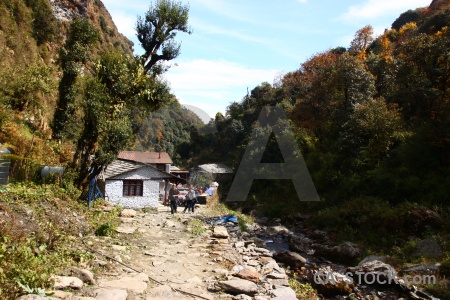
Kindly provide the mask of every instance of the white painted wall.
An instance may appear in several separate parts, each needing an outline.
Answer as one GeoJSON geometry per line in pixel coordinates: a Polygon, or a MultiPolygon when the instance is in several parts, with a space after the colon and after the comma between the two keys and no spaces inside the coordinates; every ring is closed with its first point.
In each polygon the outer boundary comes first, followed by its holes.
{"type": "Polygon", "coordinates": [[[161,178],[164,174],[149,168],[144,167],[137,170],[116,176],[111,179],[106,179],[105,192],[106,192],[107,200],[113,204],[119,205],[126,208],[133,208],[137,209],[145,207],[150,207],[157,208],[158,204],[160,189],[160,179],[153,180],[150,178],[161,178]],[[123,196],[123,179],[134,180],[143,180],[143,196],[123,196]]]}

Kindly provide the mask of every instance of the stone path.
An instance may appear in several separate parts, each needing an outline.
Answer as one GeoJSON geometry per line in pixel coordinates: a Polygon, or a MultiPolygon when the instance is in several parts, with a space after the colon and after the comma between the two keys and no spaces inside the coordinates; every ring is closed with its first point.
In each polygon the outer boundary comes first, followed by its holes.
{"type": "MultiPolygon", "coordinates": [[[[210,210],[202,206],[193,214],[181,214],[171,215],[168,207],[160,205],[157,212],[144,212],[129,210],[122,211],[121,224],[115,237],[87,237],[86,246],[95,252],[97,260],[86,264],[86,270],[72,268],[65,278],[58,278],[58,282],[67,281],[68,287],[58,286],[51,299],[86,300],[146,300],[169,299],[254,299],[258,300],[273,299],[296,299],[293,290],[289,288],[286,274],[271,257],[270,251],[258,247],[251,241],[238,240],[236,233],[240,233],[238,227],[213,226],[200,222],[210,210]],[[204,233],[195,235],[191,232],[193,228],[204,233]]],[[[19,299],[49,299],[47,298],[33,298],[30,294],[19,299]]]]}
{"type": "MultiPolygon", "coordinates": [[[[158,209],[158,213],[143,213],[139,212],[133,217],[121,217],[122,224],[119,228],[122,241],[121,245],[111,244],[110,249],[106,245],[104,251],[110,250],[117,260],[141,272],[139,274],[120,264],[114,263],[113,272],[107,272],[99,276],[97,285],[102,288],[116,288],[128,291],[128,299],[193,299],[181,291],[201,296],[206,299],[214,299],[213,294],[207,292],[207,280],[214,280],[216,263],[211,262],[208,247],[208,234],[197,236],[191,234],[188,227],[190,218],[196,215],[181,214],[171,215],[168,207],[161,205],[158,209]]],[[[94,290],[94,296],[96,287],[91,287],[90,290],[94,290]]]]}

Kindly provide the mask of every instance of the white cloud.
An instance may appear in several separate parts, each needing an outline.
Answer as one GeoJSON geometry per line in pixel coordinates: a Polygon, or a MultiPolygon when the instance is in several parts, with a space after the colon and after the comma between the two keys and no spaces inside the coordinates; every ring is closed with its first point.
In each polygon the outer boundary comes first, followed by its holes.
{"type": "Polygon", "coordinates": [[[167,73],[167,77],[174,89],[186,89],[201,90],[220,89],[230,87],[242,86],[247,84],[258,84],[264,81],[271,82],[279,70],[267,69],[254,69],[243,66],[236,63],[222,60],[214,61],[215,60],[196,59],[198,60],[183,61],[177,62],[178,66],[173,68],[167,73]]]}
{"type": "Polygon", "coordinates": [[[368,0],[358,5],[353,5],[349,7],[345,13],[341,15],[339,19],[342,21],[351,23],[352,22],[361,20],[372,19],[388,14],[399,14],[409,9],[414,9],[418,7],[428,6],[430,4],[430,0],[368,0]]]}
{"type": "Polygon", "coordinates": [[[245,96],[247,89],[251,90],[256,86],[266,81],[272,83],[276,75],[279,74],[280,70],[251,68],[232,62],[221,60],[213,60],[195,59],[197,60],[179,61],[177,67],[173,67],[165,76],[170,83],[173,93],[179,98],[181,103],[197,106],[204,109],[209,115],[214,116],[216,112],[225,112],[225,108],[233,101],[239,101],[245,96]]]}
{"type": "Polygon", "coordinates": [[[131,15],[123,12],[115,11],[114,12],[110,12],[118,29],[118,31],[130,39],[134,37],[136,34],[135,27],[137,20],[137,16],[132,17],[131,15]]]}

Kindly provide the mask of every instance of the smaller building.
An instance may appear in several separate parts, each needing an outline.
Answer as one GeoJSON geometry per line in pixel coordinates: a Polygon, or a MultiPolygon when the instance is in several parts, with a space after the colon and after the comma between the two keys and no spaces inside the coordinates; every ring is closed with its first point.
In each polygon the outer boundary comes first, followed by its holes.
{"type": "Polygon", "coordinates": [[[128,208],[133,208],[138,209],[148,207],[157,208],[159,200],[164,197],[165,189],[170,182],[178,183],[184,180],[160,169],[156,166],[144,163],[122,159],[118,159],[108,165],[104,173],[105,185],[105,199],[109,202],[113,204],[128,208]]]}
{"type": "Polygon", "coordinates": [[[198,166],[198,172],[203,172],[212,174],[214,182],[215,181],[219,181],[223,180],[230,179],[234,173],[232,169],[225,165],[220,163],[213,163],[211,164],[203,164],[198,166]]]}
{"type": "Polygon", "coordinates": [[[170,173],[187,181],[189,177],[190,173],[189,170],[183,170],[175,166],[171,166],[170,171],[170,173]]]}

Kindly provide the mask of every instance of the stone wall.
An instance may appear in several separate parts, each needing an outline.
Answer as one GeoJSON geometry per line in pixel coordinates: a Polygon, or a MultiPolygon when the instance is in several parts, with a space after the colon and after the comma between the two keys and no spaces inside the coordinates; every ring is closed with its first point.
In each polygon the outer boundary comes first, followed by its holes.
{"type": "Polygon", "coordinates": [[[163,174],[155,170],[148,168],[141,168],[134,171],[119,175],[111,179],[107,179],[105,188],[106,194],[106,200],[111,203],[127,208],[133,208],[137,209],[147,207],[157,208],[158,205],[160,185],[160,179],[153,180],[150,178],[160,178],[163,174]],[[143,180],[143,196],[123,196],[123,180],[143,180]]]}

